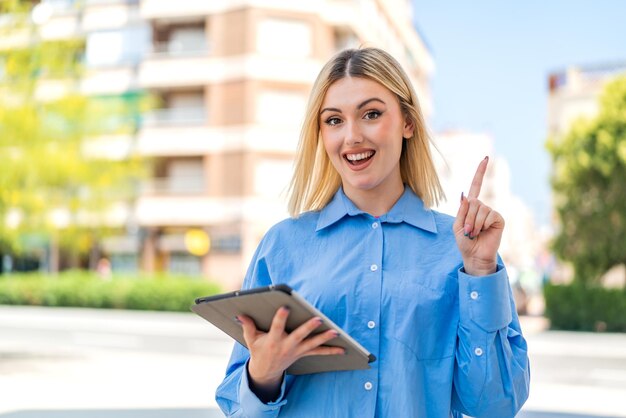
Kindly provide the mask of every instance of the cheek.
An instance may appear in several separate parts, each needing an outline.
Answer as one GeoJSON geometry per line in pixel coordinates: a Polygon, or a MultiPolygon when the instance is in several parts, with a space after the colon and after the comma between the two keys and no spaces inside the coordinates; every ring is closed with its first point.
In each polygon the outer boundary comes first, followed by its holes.
{"type": "MultiPolygon", "coordinates": [[[[398,136],[395,134],[398,130],[397,122],[396,124],[391,118],[382,118],[376,122],[378,123],[368,124],[363,124],[361,129],[363,133],[369,137],[374,140],[383,141],[387,141],[391,139],[391,137],[398,136]]],[[[400,132],[400,137],[402,134],[400,132]]]]}
{"type": "Polygon", "coordinates": [[[378,130],[377,135],[379,138],[383,139],[387,147],[395,153],[400,154],[402,150],[402,146],[403,136],[404,132],[401,126],[395,123],[387,122],[378,126],[378,130]]]}
{"type": "Polygon", "coordinates": [[[327,130],[321,130],[320,132],[322,141],[324,148],[331,159],[337,158],[337,154],[341,147],[341,141],[338,135],[332,133],[327,130]]]}

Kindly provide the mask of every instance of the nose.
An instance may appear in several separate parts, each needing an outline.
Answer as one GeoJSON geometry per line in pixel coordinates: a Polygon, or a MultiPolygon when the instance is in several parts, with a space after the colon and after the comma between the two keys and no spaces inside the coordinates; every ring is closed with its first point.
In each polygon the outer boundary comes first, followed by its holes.
{"type": "Polygon", "coordinates": [[[359,144],[363,142],[363,137],[359,127],[356,122],[346,122],[346,136],[345,141],[347,145],[351,146],[359,144]]]}

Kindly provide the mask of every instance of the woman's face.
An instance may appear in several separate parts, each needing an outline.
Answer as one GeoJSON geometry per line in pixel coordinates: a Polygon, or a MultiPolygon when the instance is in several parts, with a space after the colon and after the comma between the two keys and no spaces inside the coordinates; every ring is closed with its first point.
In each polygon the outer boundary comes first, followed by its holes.
{"type": "Polygon", "coordinates": [[[413,124],[409,122],[401,110],[397,97],[383,85],[369,79],[357,77],[345,77],[335,82],[329,87],[322,104],[320,114],[320,131],[325,149],[334,167],[341,176],[344,192],[348,195],[365,191],[385,193],[396,192],[403,187],[399,162],[402,150],[403,137],[411,137],[413,133],[413,124]]]}

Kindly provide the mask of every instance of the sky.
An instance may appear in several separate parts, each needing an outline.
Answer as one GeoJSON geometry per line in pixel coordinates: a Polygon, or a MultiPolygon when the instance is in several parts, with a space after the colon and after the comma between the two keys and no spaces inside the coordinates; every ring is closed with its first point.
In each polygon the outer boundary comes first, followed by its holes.
{"type": "Polygon", "coordinates": [[[506,158],[510,164],[512,189],[533,211],[538,225],[547,225],[550,217],[551,194],[549,185],[550,159],[544,145],[547,134],[547,80],[550,73],[575,65],[626,63],[626,0],[528,0],[521,2],[496,0],[452,1],[432,1],[414,0],[414,22],[433,55],[436,69],[432,82],[434,113],[431,123],[431,131],[457,130],[487,133],[493,137],[496,153],[506,158]]]}

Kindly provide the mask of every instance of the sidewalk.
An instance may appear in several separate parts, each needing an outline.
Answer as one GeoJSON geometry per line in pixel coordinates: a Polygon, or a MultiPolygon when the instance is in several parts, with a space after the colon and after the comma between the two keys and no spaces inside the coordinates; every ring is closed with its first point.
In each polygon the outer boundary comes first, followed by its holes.
{"type": "MultiPolygon", "coordinates": [[[[229,338],[205,321],[192,314],[78,309],[19,307],[0,307],[0,418],[212,418],[221,417],[214,400],[215,389],[222,379],[232,344],[229,338]]],[[[626,417],[626,334],[605,334],[546,331],[547,322],[541,317],[520,317],[522,328],[528,341],[531,369],[531,396],[518,418],[571,418],[626,417]]]]}
{"type": "Polygon", "coordinates": [[[530,396],[518,418],[583,418],[626,417],[626,334],[555,331],[548,330],[548,322],[545,318],[524,316],[519,319],[528,344],[531,369],[531,387],[530,396]]]}

